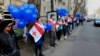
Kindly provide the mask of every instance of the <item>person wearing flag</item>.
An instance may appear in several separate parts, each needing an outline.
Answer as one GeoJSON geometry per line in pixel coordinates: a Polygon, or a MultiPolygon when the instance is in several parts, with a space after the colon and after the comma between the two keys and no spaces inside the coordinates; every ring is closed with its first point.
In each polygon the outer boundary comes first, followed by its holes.
{"type": "Polygon", "coordinates": [[[54,16],[56,15],[52,14],[50,15],[50,19],[48,19],[48,24],[49,22],[52,26],[52,28],[50,32],[49,30],[50,36],[50,46],[55,47],[55,45],[58,45],[55,43],[56,37],[56,22],[54,16]]]}
{"type": "Polygon", "coordinates": [[[43,37],[45,30],[45,28],[42,22],[42,20],[40,16],[37,20],[37,23],[36,21],[31,29],[30,28],[29,34],[33,37],[35,44],[35,52],[36,56],[44,56],[42,53],[42,49],[43,37]],[[38,52],[39,52],[39,53],[38,54],[38,52]]]}
{"type": "Polygon", "coordinates": [[[56,33],[58,41],[60,41],[61,36],[63,27],[62,20],[63,19],[59,18],[56,25],[56,33]]]}

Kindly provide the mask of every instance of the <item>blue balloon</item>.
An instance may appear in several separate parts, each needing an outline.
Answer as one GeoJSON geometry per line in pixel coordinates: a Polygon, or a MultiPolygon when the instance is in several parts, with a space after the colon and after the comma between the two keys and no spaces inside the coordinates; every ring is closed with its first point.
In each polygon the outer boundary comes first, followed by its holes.
{"type": "Polygon", "coordinates": [[[37,9],[33,12],[37,15],[39,15],[39,13],[37,9]]]}
{"type": "Polygon", "coordinates": [[[12,10],[16,8],[16,6],[14,5],[9,5],[7,9],[10,13],[12,10]]]}
{"type": "Polygon", "coordinates": [[[76,17],[80,17],[81,15],[82,14],[78,12],[77,14],[76,12],[76,17]]]}
{"type": "Polygon", "coordinates": [[[29,9],[31,9],[33,13],[38,15],[38,11],[35,5],[33,4],[29,4],[28,10],[29,9]]]}
{"type": "Polygon", "coordinates": [[[36,22],[37,18],[37,15],[35,14],[33,14],[32,19],[31,17],[28,21],[29,23],[33,23],[36,22]]]}
{"type": "Polygon", "coordinates": [[[24,18],[25,20],[29,20],[33,17],[33,13],[31,9],[25,9],[24,12],[24,18]]]}
{"type": "Polygon", "coordinates": [[[58,15],[62,17],[67,15],[68,14],[68,10],[65,8],[59,8],[57,9],[58,15]]]}
{"type": "Polygon", "coordinates": [[[51,30],[52,28],[52,24],[47,23],[45,26],[45,30],[48,31],[46,30],[51,30]]]}
{"type": "Polygon", "coordinates": [[[20,14],[21,11],[17,8],[16,8],[12,10],[11,13],[12,17],[15,19],[21,19],[21,12],[20,14]]]}
{"type": "Polygon", "coordinates": [[[32,10],[32,11],[36,10],[36,6],[33,4],[29,4],[28,8],[32,10]]]}
{"type": "Polygon", "coordinates": [[[23,7],[22,5],[20,8],[21,11],[24,11],[25,9],[24,5],[23,7]]]}
{"type": "Polygon", "coordinates": [[[23,7],[25,6],[22,6],[19,8],[21,12],[20,11],[21,18],[24,18],[24,12],[26,8],[23,7]]]}
{"type": "Polygon", "coordinates": [[[30,5],[26,3],[22,5],[26,10],[29,6],[30,5]]]}
{"type": "Polygon", "coordinates": [[[24,28],[26,26],[27,22],[24,20],[19,20],[18,24],[17,22],[17,27],[20,28],[24,28]]]}

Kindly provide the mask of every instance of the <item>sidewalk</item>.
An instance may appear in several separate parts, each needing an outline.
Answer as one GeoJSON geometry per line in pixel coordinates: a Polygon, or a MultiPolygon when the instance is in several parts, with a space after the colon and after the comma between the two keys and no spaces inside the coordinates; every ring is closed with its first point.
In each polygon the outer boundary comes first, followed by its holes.
{"type": "Polygon", "coordinates": [[[60,41],[56,47],[50,47],[49,49],[43,51],[44,54],[45,56],[52,56],[52,53],[53,53],[59,49],[62,48],[63,45],[64,45],[64,43],[67,43],[68,45],[70,45],[70,42],[74,41],[76,39],[76,36],[78,34],[79,30],[81,28],[81,26],[77,27],[74,30],[73,29],[71,35],[65,40],[63,39],[63,35],[60,41]],[[77,31],[78,30],[78,31],[77,31]],[[77,33],[76,33],[77,32],[77,33]]]}
{"type": "MultiPolygon", "coordinates": [[[[43,54],[46,56],[51,56],[51,54],[59,48],[62,43],[68,40],[72,37],[73,34],[77,34],[73,31],[75,31],[82,26],[78,26],[80,27],[77,27],[73,30],[72,31],[71,35],[69,36],[67,40],[64,40],[62,35],[60,42],[56,41],[57,44],[59,44],[55,47],[50,47],[49,43],[50,41],[49,42],[48,37],[46,38],[45,45],[43,45],[43,54]]],[[[34,51],[34,45],[31,44],[33,43],[28,43],[30,44],[23,44],[20,49],[22,50],[20,50],[21,52],[21,56],[35,56],[34,51]]],[[[75,38],[70,39],[73,41],[74,39],[75,38]]]]}

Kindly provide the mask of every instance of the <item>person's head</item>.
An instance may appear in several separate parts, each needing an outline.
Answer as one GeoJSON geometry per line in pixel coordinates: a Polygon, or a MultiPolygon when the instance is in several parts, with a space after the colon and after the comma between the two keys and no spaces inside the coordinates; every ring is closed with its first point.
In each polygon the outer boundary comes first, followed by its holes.
{"type": "Polygon", "coordinates": [[[42,23],[42,18],[40,17],[38,17],[37,20],[38,23],[42,23]]]}
{"type": "Polygon", "coordinates": [[[10,21],[2,21],[0,24],[0,32],[5,32],[5,31],[9,32],[10,31],[12,27],[10,26],[12,26],[12,22],[10,21]]]}
{"type": "Polygon", "coordinates": [[[68,15],[68,17],[71,17],[71,15],[68,15]]]}
{"type": "Polygon", "coordinates": [[[50,16],[51,19],[54,19],[54,16],[56,15],[52,14],[50,16]]]}
{"type": "Polygon", "coordinates": [[[65,22],[65,19],[62,19],[62,22],[65,22]]]}

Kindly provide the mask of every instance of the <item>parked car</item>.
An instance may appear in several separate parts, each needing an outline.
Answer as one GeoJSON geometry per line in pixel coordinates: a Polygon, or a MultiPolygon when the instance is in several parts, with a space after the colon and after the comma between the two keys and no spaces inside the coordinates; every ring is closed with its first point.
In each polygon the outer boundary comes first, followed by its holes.
{"type": "Polygon", "coordinates": [[[95,19],[94,22],[94,26],[100,26],[100,19],[95,19]]]}
{"type": "Polygon", "coordinates": [[[87,22],[91,22],[91,19],[87,19],[87,22]]]}

